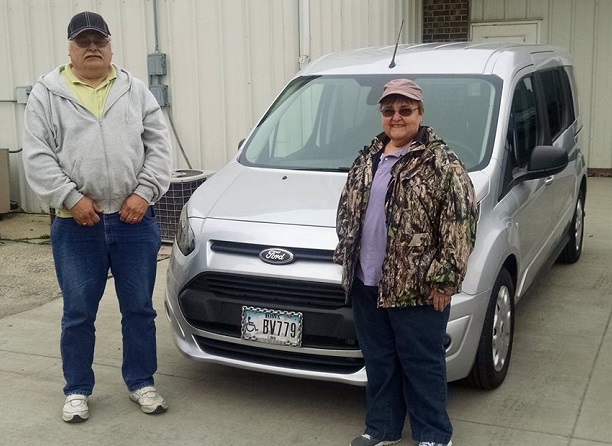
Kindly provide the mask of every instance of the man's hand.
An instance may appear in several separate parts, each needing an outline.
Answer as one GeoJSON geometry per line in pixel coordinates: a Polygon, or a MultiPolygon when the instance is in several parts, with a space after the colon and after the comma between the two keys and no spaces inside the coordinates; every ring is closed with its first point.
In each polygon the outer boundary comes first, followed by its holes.
{"type": "Polygon", "coordinates": [[[451,295],[441,293],[435,290],[432,290],[430,297],[433,303],[435,309],[439,311],[443,311],[451,302],[451,295]]]}
{"type": "Polygon", "coordinates": [[[98,214],[103,211],[98,206],[91,198],[84,196],[69,210],[70,213],[76,222],[81,225],[92,226],[99,222],[100,218],[98,214]]]}
{"type": "Polygon", "coordinates": [[[130,224],[134,224],[140,222],[143,218],[145,214],[148,209],[149,203],[145,199],[140,196],[136,194],[131,194],[123,203],[119,212],[120,220],[126,223],[130,224]]]}

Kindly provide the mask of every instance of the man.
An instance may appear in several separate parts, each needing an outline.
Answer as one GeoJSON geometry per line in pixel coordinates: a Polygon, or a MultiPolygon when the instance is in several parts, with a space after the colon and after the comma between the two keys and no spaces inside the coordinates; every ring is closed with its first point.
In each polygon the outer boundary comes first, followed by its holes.
{"type": "Polygon", "coordinates": [[[89,419],[88,401],[94,386],[93,358],[94,354],[96,313],[105,288],[109,269],[113,275],[122,318],[123,352],[122,374],[132,400],[146,413],[161,413],[167,409],[167,402],[156,392],[153,376],[157,368],[155,316],[152,301],[156,272],[157,254],[161,244],[160,232],[151,205],[163,195],[169,187],[171,149],[168,132],[161,109],[145,84],[111,62],[112,56],[109,26],[99,14],[82,11],[71,19],[68,29],[70,63],[59,67],[41,78],[33,88],[25,110],[23,143],[25,172],[32,190],[57,212],[51,230],[51,240],[56,272],[64,302],[60,346],[62,358],[66,397],[62,417],[68,424],[89,419]]]}

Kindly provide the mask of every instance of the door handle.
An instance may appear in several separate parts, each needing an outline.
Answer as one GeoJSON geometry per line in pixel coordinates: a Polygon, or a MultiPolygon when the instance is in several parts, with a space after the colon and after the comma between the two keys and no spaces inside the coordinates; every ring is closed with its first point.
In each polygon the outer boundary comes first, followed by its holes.
{"type": "Polygon", "coordinates": [[[554,175],[547,177],[544,181],[545,185],[549,185],[553,183],[554,181],[554,175]]]}

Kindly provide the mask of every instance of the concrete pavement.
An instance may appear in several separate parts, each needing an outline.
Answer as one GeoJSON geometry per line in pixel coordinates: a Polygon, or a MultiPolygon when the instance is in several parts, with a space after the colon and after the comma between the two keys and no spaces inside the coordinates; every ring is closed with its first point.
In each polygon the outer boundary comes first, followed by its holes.
{"type": "MultiPolygon", "coordinates": [[[[0,292],[7,293],[6,280],[46,284],[35,291],[40,296],[26,310],[0,318],[0,445],[216,445],[254,446],[271,445],[347,445],[363,428],[364,389],[359,387],[274,376],[193,362],[181,356],[173,345],[163,307],[167,259],[161,256],[154,300],[158,311],[158,337],[159,365],[156,384],[171,406],[166,414],[147,417],[128,398],[121,376],[120,318],[111,277],[98,315],[95,366],[97,386],[90,402],[90,420],[73,426],[61,421],[63,379],[58,345],[60,331],[61,303],[50,284],[49,245],[42,242],[29,256],[30,243],[11,241],[11,223],[18,219],[3,219],[0,224],[0,292]],[[16,264],[33,255],[39,259],[39,270],[16,264]]],[[[455,429],[454,446],[510,445],[577,446],[612,445],[612,233],[609,222],[612,215],[612,178],[589,178],[584,252],[580,261],[573,265],[557,265],[543,275],[537,288],[518,304],[514,350],[506,382],[496,391],[482,392],[451,383],[449,410],[455,429]]],[[[48,222],[41,220],[39,228],[48,227],[48,222]]],[[[401,445],[413,444],[405,438],[401,445]]]]}

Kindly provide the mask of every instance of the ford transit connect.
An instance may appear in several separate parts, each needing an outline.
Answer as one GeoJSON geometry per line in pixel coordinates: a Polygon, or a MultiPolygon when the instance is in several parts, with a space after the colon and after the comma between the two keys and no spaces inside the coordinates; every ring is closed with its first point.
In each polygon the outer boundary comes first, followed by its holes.
{"type": "Polygon", "coordinates": [[[341,269],[331,261],[336,242],[335,221],[339,196],[355,154],[382,131],[377,101],[385,83],[394,78],[409,77],[423,88],[425,111],[423,123],[432,127],[465,164],[476,190],[480,213],[476,241],[461,292],[453,296],[447,335],[448,380],[462,379],[476,387],[490,390],[502,384],[509,367],[513,343],[515,305],[554,259],[574,263],[581,256],[587,169],[580,145],[579,107],[571,59],[564,50],[547,46],[455,43],[450,44],[400,45],[394,57],[394,47],[370,48],[328,55],[311,63],[285,87],[243,143],[236,157],[199,187],[183,209],[167,275],[166,309],[177,348],[189,358],[271,373],[363,385],[367,379],[353,325],[351,309],[340,286],[341,269]]]}

